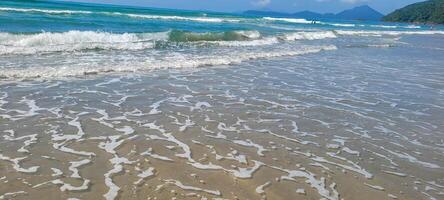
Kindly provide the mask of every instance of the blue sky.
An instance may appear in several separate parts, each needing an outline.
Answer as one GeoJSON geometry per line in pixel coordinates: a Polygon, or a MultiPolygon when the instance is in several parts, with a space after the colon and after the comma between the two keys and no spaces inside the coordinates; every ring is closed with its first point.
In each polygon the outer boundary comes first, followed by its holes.
{"type": "Polygon", "coordinates": [[[315,11],[324,13],[327,12],[334,12],[334,13],[356,6],[366,4],[383,13],[388,13],[396,9],[412,3],[420,1],[421,0],[69,0],[72,1],[77,1],[95,3],[120,4],[124,5],[141,6],[152,7],[171,8],[197,10],[206,10],[232,12],[241,11],[252,9],[269,10],[275,11],[292,12],[307,10],[315,11]]]}

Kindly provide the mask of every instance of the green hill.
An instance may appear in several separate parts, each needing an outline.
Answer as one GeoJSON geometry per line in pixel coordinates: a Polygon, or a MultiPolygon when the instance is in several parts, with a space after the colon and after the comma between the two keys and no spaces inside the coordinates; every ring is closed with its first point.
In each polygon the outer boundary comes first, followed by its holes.
{"type": "Polygon", "coordinates": [[[389,14],[383,18],[384,21],[401,22],[429,23],[435,23],[444,24],[444,0],[430,0],[428,1],[422,2],[409,5],[403,8],[397,10],[389,14]]]}

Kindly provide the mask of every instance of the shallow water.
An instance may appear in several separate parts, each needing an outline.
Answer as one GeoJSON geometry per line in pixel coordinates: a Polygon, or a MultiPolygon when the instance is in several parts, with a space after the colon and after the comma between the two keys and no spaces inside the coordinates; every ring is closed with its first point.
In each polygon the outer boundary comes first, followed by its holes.
{"type": "Polygon", "coordinates": [[[231,199],[392,199],[442,199],[444,190],[444,140],[443,136],[444,106],[443,84],[440,52],[429,48],[418,48],[417,42],[423,39],[441,42],[442,38],[406,37],[402,46],[382,49],[366,48],[346,48],[301,56],[247,62],[231,66],[209,67],[186,70],[159,70],[144,74],[127,73],[43,81],[4,82],[1,86],[0,111],[2,133],[0,159],[1,194],[6,198],[26,199],[49,194],[48,199],[74,198],[89,199],[105,197],[109,199],[165,199],[169,198],[188,199],[216,198],[231,199]]]}
{"type": "Polygon", "coordinates": [[[4,2],[0,3],[0,44],[0,185],[0,199],[96,199],[368,199],[444,199],[444,67],[444,32],[403,24],[388,24],[368,22],[325,22],[314,24],[303,20],[262,18],[194,12],[111,7],[107,8],[56,4],[31,4],[4,2]],[[128,14],[144,15],[139,21],[128,19],[128,14]],[[23,23],[1,21],[13,15],[23,23]],[[26,25],[38,19],[47,19],[49,23],[26,25]],[[140,26],[131,33],[129,24],[137,22],[140,26]]]}

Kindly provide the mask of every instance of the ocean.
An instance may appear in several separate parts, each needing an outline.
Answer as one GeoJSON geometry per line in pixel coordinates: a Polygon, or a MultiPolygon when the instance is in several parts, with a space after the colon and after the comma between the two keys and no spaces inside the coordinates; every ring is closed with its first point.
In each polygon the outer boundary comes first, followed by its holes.
{"type": "Polygon", "coordinates": [[[444,26],[433,25],[337,20],[316,20],[247,16],[238,14],[42,1],[0,1],[0,199],[108,199],[329,199],[444,199],[444,26]]]}

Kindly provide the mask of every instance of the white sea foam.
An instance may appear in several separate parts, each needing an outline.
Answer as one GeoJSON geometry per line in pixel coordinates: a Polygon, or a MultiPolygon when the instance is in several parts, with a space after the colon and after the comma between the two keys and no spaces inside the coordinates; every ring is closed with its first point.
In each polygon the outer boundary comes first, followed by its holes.
{"type": "Polygon", "coordinates": [[[295,40],[315,40],[331,38],[335,38],[337,37],[335,33],[331,31],[322,31],[318,32],[300,32],[288,33],[283,35],[279,37],[281,39],[290,41],[295,40]]]}
{"type": "Polygon", "coordinates": [[[33,144],[37,142],[37,134],[28,135],[14,138],[13,135],[14,135],[14,131],[13,130],[9,130],[11,131],[11,135],[3,135],[3,138],[8,141],[18,141],[23,140],[27,138],[29,138],[28,139],[24,141],[24,146],[23,146],[19,149],[16,151],[23,153],[29,153],[29,150],[26,148],[33,144]]]}
{"type": "Polygon", "coordinates": [[[270,181],[267,182],[259,186],[255,189],[256,193],[261,194],[261,195],[265,193],[265,190],[264,189],[272,184],[271,183],[270,181]]]}
{"type": "MultiPolygon", "coordinates": [[[[334,162],[325,159],[325,158],[317,156],[317,157],[312,158],[312,160],[318,162],[325,163],[337,166],[337,167],[341,167],[347,170],[353,171],[357,173],[361,174],[367,178],[367,179],[371,179],[373,176],[373,175],[364,169],[359,166],[355,164],[350,162],[353,166],[350,166],[334,162]]],[[[337,158],[336,156],[335,158],[337,158]]]]}
{"type": "Polygon", "coordinates": [[[383,25],[368,25],[371,27],[378,28],[382,28],[391,29],[398,28],[398,26],[383,25]]]}
{"type": "Polygon", "coordinates": [[[51,169],[53,172],[54,173],[50,175],[53,177],[57,177],[63,175],[63,173],[60,169],[56,168],[51,168],[51,169]]]}
{"type": "Polygon", "coordinates": [[[119,64],[118,66],[112,65],[104,65],[98,66],[94,65],[90,67],[87,66],[79,68],[75,67],[60,67],[56,68],[52,67],[35,67],[32,69],[27,69],[21,68],[0,70],[0,77],[21,78],[41,77],[46,78],[66,76],[79,76],[92,73],[99,73],[112,71],[119,72],[131,72],[157,69],[178,68],[193,68],[205,66],[212,66],[237,64],[248,60],[273,58],[277,57],[302,55],[312,53],[316,53],[325,50],[336,50],[337,46],[329,45],[327,46],[302,46],[301,48],[293,50],[284,49],[279,51],[241,52],[234,51],[223,55],[202,56],[174,54],[174,59],[154,59],[139,63],[119,64]]]}
{"type": "Polygon", "coordinates": [[[296,193],[304,195],[306,194],[305,189],[301,188],[298,188],[296,191],[296,193]]]}
{"type": "Polygon", "coordinates": [[[391,171],[387,171],[385,170],[382,172],[389,174],[398,176],[403,177],[407,177],[407,174],[398,172],[391,171]]]}
{"type": "Polygon", "coordinates": [[[106,173],[104,174],[105,180],[105,184],[109,189],[107,193],[102,196],[104,196],[106,200],[112,200],[116,198],[117,197],[120,190],[120,187],[116,185],[113,181],[113,177],[114,175],[123,171],[123,165],[126,164],[132,164],[133,162],[124,157],[120,157],[117,155],[116,148],[117,148],[126,140],[124,139],[120,139],[119,141],[120,136],[110,136],[107,138],[111,141],[102,142],[99,144],[99,148],[103,149],[108,153],[112,154],[114,157],[108,160],[113,166],[113,168],[106,173]]]}
{"type": "Polygon", "coordinates": [[[143,171],[136,176],[139,177],[139,180],[133,183],[136,185],[138,185],[142,183],[144,179],[154,176],[155,175],[154,171],[156,170],[152,167],[147,168],[149,169],[143,171]]]}
{"type": "Polygon", "coordinates": [[[238,34],[246,37],[252,39],[257,39],[261,37],[261,35],[259,31],[254,30],[252,31],[234,31],[238,34]]]}
{"type": "MultiPolygon", "coordinates": [[[[122,33],[120,34],[107,32],[85,31],[73,31],[64,32],[45,32],[34,34],[15,34],[0,32],[0,55],[13,54],[19,55],[24,54],[49,53],[58,52],[70,52],[88,50],[141,50],[154,48],[157,41],[167,41],[169,38],[170,31],[165,32],[147,33],[122,33]]],[[[287,33],[280,35],[262,37],[259,31],[234,31],[237,34],[250,40],[218,41],[197,41],[194,43],[215,44],[221,46],[233,47],[250,46],[257,46],[270,45],[278,43],[282,40],[288,41],[299,40],[313,40],[331,38],[336,38],[335,33],[331,31],[309,32],[299,32],[287,33]]]]}
{"type": "Polygon", "coordinates": [[[421,26],[413,25],[409,25],[402,28],[406,28],[413,29],[417,29],[421,28],[421,26]]]}
{"type": "Polygon", "coordinates": [[[359,151],[351,150],[351,149],[347,147],[343,147],[341,150],[347,153],[358,156],[360,155],[360,152],[359,151]]]}
{"type": "Polygon", "coordinates": [[[216,44],[220,46],[234,47],[251,46],[258,46],[271,45],[279,43],[279,41],[277,37],[264,37],[264,38],[252,40],[242,41],[208,41],[204,43],[212,44],[216,44]]]}
{"type": "Polygon", "coordinates": [[[436,164],[423,161],[418,160],[417,158],[410,155],[404,152],[401,152],[401,153],[390,150],[381,146],[380,148],[402,159],[408,160],[408,161],[412,163],[416,163],[423,166],[428,168],[437,169],[438,169],[442,167],[436,164]]]}
{"type": "Polygon", "coordinates": [[[16,192],[11,192],[5,193],[0,196],[0,200],[14,198],[19,195],[24,195],[28,194],[27,192],[23,191],[18,191],[16,192]]]}
{"type": "Polygon", "coordinates": [[[134,18],[154,19],[161,20],[181,20],[188,21],[207,22],[213,23],[232,22],[238,22],[241,20],[237,19],[218,18],[204,17],[192,17],[178,16],[174,16],[154,15],[150,15],[136,14],[118,13],[114,13],[112,14],[119,15],[123,15],[134,18]]]}
{"type": "Polygon", "coordinates": [[[72,10],[58,10],[40,9],[32,9],[22,8],[4,7],[0,7],[0,11],[4,11],[23,12],[36,12],[52,14],[89,14],[94,13],[90,11],[72,10]]]}
{"type": "Polygon", "coordinates": [[[204,192],[210,194],[217,196],[220,196],[221,194],[222,193],[218,190],[210,190],[197,187],[185,185],[183,184],[179,181],[171,179],[167,179],[169,180],[165,180],[166,183],[175,185],[180,188],[184,190],[188,190],[204,192]]]}
{"type": "Polygon", "coordinates": [[[267,17],[263,17],[264,20],[275,21],[279,21],[292,23],[305,24],[310,24],[314,22],[312,21],[310,21],[305,19],[289,18],[279,18],[267,17]]]}
{"type": "Polygon", "coordinates": [[[319,22],[319,24],[334,26],[341,27],[355,27],[356,25],[357,24],[352,24],[336,23],[331,23],[319,22]]]}
{"type": "Polygon", "coordinates": [[[0,160],[2,160],[7,161],[12,163],[13,169],[14,169],[18,172],[27,173],[36,173],[39,168],[39,166],[34,166],[27,168],[23,168],[20,164],[20,162],[27,158],[27,157],[12,158],[4,155],[2,154],[0,154],[0,160]]]}
{"type": "Polygon", "coordinates": [[[141,155],[148,156],[152,157],[153,158],[165,161],[173,162],[173,160],[165,156],[163,156],[156,154],[151,151],[153,151],[152,148],[149,148],[148,150],[142,153],[141,154],[141,155]]]}
{"type": "Polygon", "coordinates": [[[72,173],[71,177],[74,178],[81,178],[80,173],[79,175],[79,170],[78,168],[82,166],[90,163],[92,161],[88,159],[83,159],[85,160],[75,161],[70,162],[71,165],[70,165],[69,169],[72,173]]]}
{"type": "Polygon", "coordinates": [[[295,177],[296,178],[305,178],[306,180],[305,182],[309,184],[312,188],[316,189],[319,195],[326,199],[331,200],[339,200],[339,196],[337,191],[335,189],[335,185],[333,182],[330,186],[331,191],[326,188],[325,178],[321,177],[320,179],[316,179],[315,175],[309,172],[296,170],[291,170],[280,168],[281,167],[269,166],[271,167],[278,170],[288,173],[288,175],[285,175],[279,178],[283,180],[296,181],[295,177]]]}
{"type": "Polygon", "coordinates": [[[88,189],[89,189],[90,181],[91,180],[85,179],[82,184],[83,185],[78,186],[74,186],[69,183],[67,183],[59,179],[55,179],[57,180],[53,180],[52,183],[56,185],[60,185],[60,190],[63,191],[84,191],[88,189]]]}
{"type": "Polygon", "coordinates": [[[229,172],[234,176],[238,178],[245,179],[252,178],[253,174],[258,170],[260,169],[260,167],[264,166],[264,162],[263,164],[262,162],[253,160],[252,162],[255,164],[253,167],[249,168],[239,168],[238,170],[224,169],[229,172]]]}
{"type": "Polygon", "coordinates": [[[234,140],[233,143],[238,144],[244,146],[250,147],[254,147],[257,148],[257,154],[260,156],[265,156],[264,153],[265,152],[269,150],[266,149],[261,145],[254,143],[250,140],[234,140]]]}
{"type": "Polygon", "coordinates": [[[440,34],[444,34],[444,31],[433,30],[423,31],[373,31],[355,30],[336,30],[335,32],[340,35],[344,35],[361,36],[373,36],[390,35],[394,36],[403,35],[427,35],[440,34]]]}
{"type": "Polygon", "coordinates": [[[382,191],[386,190],[382,187],[377,185],[371,185],[367,183],[365,183],[363,184],[373,189],[382,191]]]}

